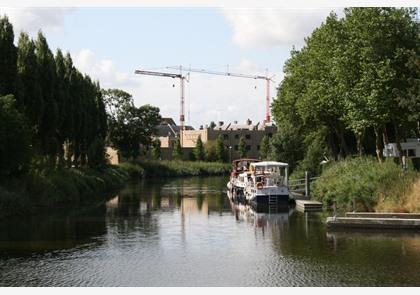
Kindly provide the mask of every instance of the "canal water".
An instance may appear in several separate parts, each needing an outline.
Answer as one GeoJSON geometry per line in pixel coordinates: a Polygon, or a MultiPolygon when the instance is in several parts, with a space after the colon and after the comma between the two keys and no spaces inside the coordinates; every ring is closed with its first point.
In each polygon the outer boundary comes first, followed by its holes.
{"type": "Polygon", "coordinates": [[[231,205],[226,195],[226,177],[221,177],[175,179],[163,181],[149,180],[129,185],[106,203],[70,212],[56,212],[24,219],[8,220],[0,224],[0,286],[420,286],[420,233],[410,232],[329,232],[323,223],[328,213],[315,213],[305,214],[292,210],[275,214],[254,213],[248,208],[231,205]]]}

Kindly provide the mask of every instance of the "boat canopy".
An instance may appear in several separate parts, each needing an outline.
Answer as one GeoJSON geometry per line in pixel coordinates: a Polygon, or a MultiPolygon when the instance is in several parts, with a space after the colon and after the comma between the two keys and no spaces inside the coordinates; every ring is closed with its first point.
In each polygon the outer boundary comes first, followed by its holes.
{"type": "Polygon", "coordinates": [[[262,161],[264,162],[251,163],[250,165],[256,168],[263,168],[280,167],[288,167],[288,163],[279,162],[273,161],[262,161]]]}
{"type": "Polygon", "coordinates": [[[233,163],[244,162],[260,162],[260,160],[259,159],[251,158],[241,158],[239,159],[233,160],[232,164],[233,163]]]}

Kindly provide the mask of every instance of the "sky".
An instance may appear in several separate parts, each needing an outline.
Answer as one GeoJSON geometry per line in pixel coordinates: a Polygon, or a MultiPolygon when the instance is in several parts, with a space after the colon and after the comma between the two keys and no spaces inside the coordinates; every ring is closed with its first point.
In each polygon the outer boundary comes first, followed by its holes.
{"type": "MultiPolygon", "coordinates": [[[[275,77],[270,89],[271,102],[276,95],[276,89],[283,77],[283,66],[293,47],[300,48],[304,43],[304,37],[309,35],[327,16],[333,9],[340,15],[342,8],[301,8],[297,9],[285,8],[268,9],[264,8],[233,9],[229,8],[148,8],[143,7],[39,8],[0,8],[0,14],[7,14],[15,29],[16,43],[19,30],[23,30],[35,37],[40,28],[46,36],[52,51],[60,48],[64,51],[69,51],[77,68],[100,82],[101,88],[119,88],[132,94],[136,105],[150,104],[159,107],[163,117],[172,117],[179,124],[180,98],[180,87],[178,79],[133,74],[136,69],[169,72],[178,72],[165,67],[182,65],[187,67],[221,71],[227,71],[252,75],[265,75],[266,71],[275,77]]],[[[192,73],[185,89],[185,104],[186,124],[198,127],[214,121],[230,122],[235,121],[244,122],[248,118],[255,122],[265,120],[265,81],[250,79],[192,73]]]]}

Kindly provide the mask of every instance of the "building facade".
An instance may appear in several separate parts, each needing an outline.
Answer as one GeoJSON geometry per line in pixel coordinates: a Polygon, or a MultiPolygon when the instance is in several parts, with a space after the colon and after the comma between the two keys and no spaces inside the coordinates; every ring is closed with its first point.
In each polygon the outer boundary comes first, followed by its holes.
{"type": "MultiPolygon", "coordinates": [[[[270,139],[277,130],[276,126],[272,123],[261,122],[253,123],[249,119],[245,123],[241,124],[236,121],[229,123],[219,122],[210,126],[200,126],[200,128],[195,130],[190,126],[186,127],[182,134],[182,146],[184,153],[184,158],[188,159],[190,154],[195,147],[199,136],[204,143],[211,141],[216,141],[219,135],[221,135],[226,148],[229,152],[229,156],[231,160],[239,158],[239,142],[241,137],[243,136],[245,140],[247,149],[247,157],[259,158],[260,143],[262,139],[266,134],[270,139]]],[[[159,136],[161,143],[162,159],[171,159],[173,147],[180,130],[179,126],[175,125],[173,120],[171,121],[167,121],[173,123],[173,125],[163,127],[163,125],[160,127],[159,136]],[[174,130],[174,132],[169,132],[164,136],[167,129],[174,130]]]]}

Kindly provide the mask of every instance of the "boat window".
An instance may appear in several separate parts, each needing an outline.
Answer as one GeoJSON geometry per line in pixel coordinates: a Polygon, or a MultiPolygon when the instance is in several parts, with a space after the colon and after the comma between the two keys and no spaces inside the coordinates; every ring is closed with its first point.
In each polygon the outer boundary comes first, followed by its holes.
{"type": "Polygon", "coordinates": [[[405,152],[405,153],[407,157],[416,157],[416,150],[414,149],[408,149],[403,151],[405,152]]]}

